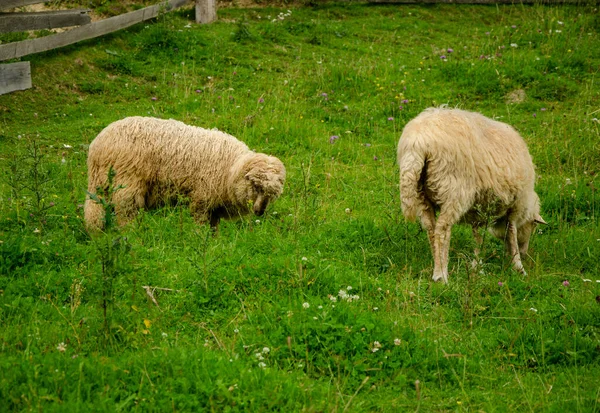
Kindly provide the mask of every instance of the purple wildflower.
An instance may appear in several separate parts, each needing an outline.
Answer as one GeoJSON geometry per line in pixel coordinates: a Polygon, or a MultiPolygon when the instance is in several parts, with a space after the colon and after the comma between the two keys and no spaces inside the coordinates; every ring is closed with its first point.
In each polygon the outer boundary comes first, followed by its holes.
{"type": "Polygon", "coordinates": [[[378,161],[380,159],[376,156],[374,156],[373,159],[374,161],[378,161]]]}
{"type": "Polygon", "coordinates": [[[443,55],[439,57],[441,58],[440,59],[444,60],[447,58],[445,57],[447,56],[443,55]]]}
{"type": "Polygon", "coordinates": [[[367,147],[371,147],[371,144],[369,143],[365,143],[364,146],[367,147]]]}
{"type": "Polygon", "coordinates": [[[399,107],[399,110],[403,110],[403,106],[401,104],[399,107]]]}
{"type": "Polygon", "coordinates": [[[395,119],[392,117],[388,117],[387,119],[388,121],[392,121],[395,119]]]}
{"type": "Polygon", "coordinates": [[[490,32],[489,31],[484,33],[487,35],[490,35],[490,32]]]}
{"type": "Polygon", "coordinates": [[[152,97],[151,98],[152,101],[156,101],[157,99],[158,98],[154,96],[152,97]]]}
{"type": "Polygon", "coordinates": [[[543,107],[539,110],[544,111],[548,110],[544,107],[543,107]]]}
{"type": "Polygon", "coordinates": [[[264,103],[264,99],[262,97],[258,99],[258,103],[264,103]]]}
{"type": "Polygon", "coordinates": [[[202,93],[202,90],[200,89],[196,89],[195,92],[198,93],[202,93]]]}
{"type": "Polygon", "coordinates": [[[499,287],[502,287],[503,286],[503,282],[501,281],[499,281],[498,284],[499,287]]]}
{"type": "Polygon", "coordinates": [[[334,144],[337,139],[338,141],[339,137],[340,136],[335,135],[331,135],[333,136],[330,136],[329,140],[330,144],[334,144]]]}
{"type": "Polygon", "coordinates": [[[408,99],[404,99],[400,102],[404,104],[410,103],[409,102],[409,100],[408,99]]]}
{"type": "Polygon", "coordinates": [[[532,116],[535,118],[537,117],[537,114],[535,113],[534,112],[532,116]]]}
{"type": "Polygon", "coordinates": [[[447,51],[447,53],[453,53],[454,50],[452,48],[448,48],[447,51]]]}
{"type": "Polygon", "coordinates": [[[515,29],[518,27],[516,25],[512,25],[511,28],[515,29]]]}
{"type": "Polygon", "coordinates": [[[568,280],[564,280],[562,283],[563,286],[568,287],[570,284],[568,280]]]}

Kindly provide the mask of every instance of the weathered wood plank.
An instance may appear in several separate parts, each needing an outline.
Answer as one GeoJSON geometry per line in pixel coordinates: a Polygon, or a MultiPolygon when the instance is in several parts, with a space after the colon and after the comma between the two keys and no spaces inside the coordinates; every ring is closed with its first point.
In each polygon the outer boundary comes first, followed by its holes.
{"type": "Polygon", "coordinates": [[[17,32],[32,30],[39,30],[83,25],[91,22],[91,17],[87,14],[90,10],[76,9],[68,10],[23,13],[0,13],[0,33],[17,32]]]}
{"type": "Polygon", "coordinates": [[[217,20],[217,11],[216,0],[196,0],[196,23],[205,24],[213,22],[217,20]]]}
{"type": "Polygon", "coordinates": [[[95,22],[60,33],[40,38],[26,40],[0,45],[0,61],[16,58],[53,49],[100,36],[129,27],[135,24],[158,16],[163,10],[167,11],[178,8],[189,2],[189,0],[169,0],[159,4],[95,22]]]}
{"type": "Polygon", "coordinates": [[[13,9],[11,8],[22,7],[28,5],[48,2],[53,0],[0,0],[0,10],[13,9]]]}
{"type": "Polygon", "coordinates": [[[18,63],[4,64],[0,64],[0,95],[15,91],[28,89],[32,87],[30,64],[30,62],[16,62],[18,63]]]}

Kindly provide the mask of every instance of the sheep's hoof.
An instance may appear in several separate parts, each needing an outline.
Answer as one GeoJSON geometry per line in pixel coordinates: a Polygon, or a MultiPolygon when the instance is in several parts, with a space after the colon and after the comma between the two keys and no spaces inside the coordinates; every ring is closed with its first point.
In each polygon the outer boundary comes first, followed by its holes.
{"type": "Polygon", "coordinates": [[[432,278],[435,282],[441,282],[445,284],[449,283],[448,282],[448,277],[443,274],[435,274],[435,272],[432,278]]]}
{"type": "Polygon", "coordinates": [[[519,264],[514,266],[515,271],[519,273],[524,276],[527,276],[527,274],[522,264],[519,264]]]}

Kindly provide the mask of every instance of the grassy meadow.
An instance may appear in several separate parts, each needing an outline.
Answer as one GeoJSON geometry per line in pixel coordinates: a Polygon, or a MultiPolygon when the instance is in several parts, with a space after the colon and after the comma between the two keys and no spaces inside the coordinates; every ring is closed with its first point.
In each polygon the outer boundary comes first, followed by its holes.
{"type": "MultiPolygon", "coordinates": [[[[360,412],[365,411],[600,412],[600,203],[597,191],[600,168],[600,17],[597,5],[376,5],[354,2],[220,9],[218,23],[196,26],[191,8],[179,10],[111,35],[23,59],[31,61],[34,88],[0,97],[0,411],[252,411],[360,412]],[[396,146],[403,126],[425,108],[444,104],[477,111],[513,125],[527,142],[538,173],[537,188],[547,226],[538,226],[525,261],[526,278],[513,271],[500,242],[486,236],[481,269],[471,270],[474,242],[469,227],[453,228],[449,285],[432,283],[433,264],[426,235],[416,223],[406,223],[400,210],[396,146]],[[177,119],[193,125],[224,130],[256,150],[277,156],[285,163],[288,176],[284,193],[262,216],[222,222],[218,236],[194,222],[185,204],[140,213],[132,224],[90,238],[82,222],[87,177],[86,160],[88,143],[109,123],[133,114],[177,119]]],[[[0,41],[15,40],[17,35],[1,35],[0,41]]]]}

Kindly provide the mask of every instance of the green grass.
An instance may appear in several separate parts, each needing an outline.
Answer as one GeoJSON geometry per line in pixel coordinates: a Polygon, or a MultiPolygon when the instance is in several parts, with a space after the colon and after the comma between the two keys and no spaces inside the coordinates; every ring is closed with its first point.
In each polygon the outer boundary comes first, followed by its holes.
{"type": "Polygon", "coordinates": [[[0,410],[89,411],[510,411],[599,411],[600,405],[600,237],[597,175],[600,171],[599,16],[595,6],[556,6],[380,5],[331,3],[315,7],[220,9],[218,22],[201,27],[192,23],[193,10],[180,10],[109,36],[27,58],[31,63],[34,88],[0,98],[0,225],[0,410]],[[395,150],[403,125],[426,107],[443,104],[474,110],[514,125],[527,141],[539,175],[537,186],[547,226],[537,228],[526,260],[527,278],[513,272],[499,242],[486,238],[482,273],[469,269],[474,242],[467,227],[453,228],[449,286],[434,284],[428,242],[419,225],[405,222],[400,211],[395,150]],[[81,216],[85,196],[87,146],[107,124],[131,114],[175,118],[190,124],[227,131],[259,151],[276,155],[286,164],[288,178],[283,196],[262,217],[223,222],[217,238],[195,224],[185,205],[144,212],[132,224],[93,241],[84,231],[81,216]],[[523,102],[507,103],[505,96],[519,89],[526,93],[523,102]],[[351,301],[343,300],[340,291],[359,297],[351,301]],[[156,306],[143,286],[153,287],[156,306]]]}

